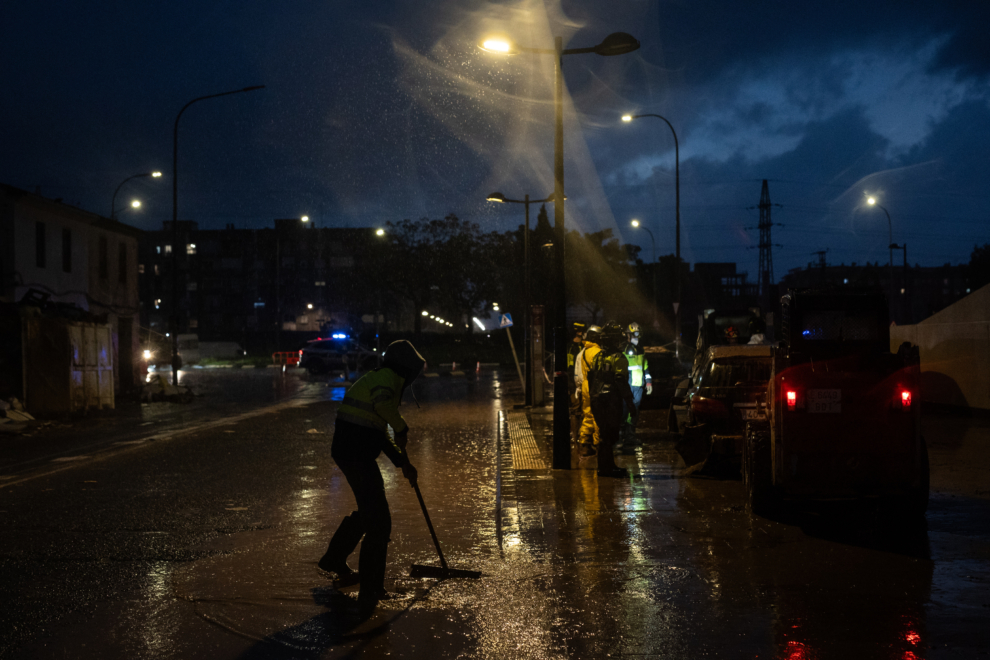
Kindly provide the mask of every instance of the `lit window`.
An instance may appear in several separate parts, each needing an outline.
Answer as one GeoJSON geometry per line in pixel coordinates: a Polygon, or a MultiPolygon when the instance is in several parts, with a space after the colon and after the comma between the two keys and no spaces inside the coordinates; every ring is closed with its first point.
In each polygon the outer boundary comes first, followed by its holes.
{"type": "Polygon", "coordinates": [[[192,243],[186,245],[186,254],[188,255],[192,255],[196,254],[196,244],[192,243]]]}
{"type": "Polygon", "coordinates": [[[161,254],[161,246],[156,246],[156,252],[157,254],[161,254]]]}
{"type": "Polygon", "coordinates": [[[167,254],[171,254],[172,251],[171,246],[170,244],[166,244],[164,247],[164,253],[167,254]]]}
{"type": "Polygon", "coordinates": [[[140,274],[144,274],[145,272],[145,265],[143,264],[138,264],[138,273],[140,274]]]}
{"type": "Polygon", "coordinates": [[[901,287],[900,292],[902,295],[905,294],[905,290],[906,289],[902,288],[901,287]]]}

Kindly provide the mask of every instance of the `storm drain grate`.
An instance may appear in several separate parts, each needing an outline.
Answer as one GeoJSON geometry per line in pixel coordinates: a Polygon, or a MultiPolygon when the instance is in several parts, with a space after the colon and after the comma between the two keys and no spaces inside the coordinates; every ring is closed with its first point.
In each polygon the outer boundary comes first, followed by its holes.
{"type": "Polygon", "coordinates": [[[507,420],[513,465],[514,470],[546,470],[546,464],[537,445],[525,413],[507,413],[507,420]]]}

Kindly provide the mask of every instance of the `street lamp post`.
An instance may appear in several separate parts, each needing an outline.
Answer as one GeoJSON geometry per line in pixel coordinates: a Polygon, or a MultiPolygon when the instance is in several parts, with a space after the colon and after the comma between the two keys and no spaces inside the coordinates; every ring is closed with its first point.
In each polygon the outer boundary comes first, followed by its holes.
{"type": "Polygon", "coordinates": [[[888,221],[889,239],[889,260],[888,264],[889,268],[889,306],[892,315],[894,308],[894,284],[893,277],[892,254],[893,250],[896,246],[892,239],[892,225],[890,215],[886,208],[878,204],[876,199],[871,196],[867,198],[868,205],[875,206],[883,210],[888,221]]]}
{"type": "Polygon", "coordinates": [[[679,183],[679,144],[676,132],[669,120],[659,114],[640,114],[638,115],[626,115],[622,117],[622,121],[629,122],[640,117],[653,117],[663,120],[671,130],[675,145],[675,222],[676,226],[675,253],[676,260],[675,268],[675,352],[679,359],[680,356],[681,320],[681,290],[680,237],[680,206],[679,183]]]}
{"type": "Polygon", "coordinates": [[[183,113],[193,104],[200,101],[223,96],[262,89],[265,85],[259,85],[195,98],[184,105],[177,115],[174,123],[173,138],[173,183],[172,206],[172,242],[171,259],[172,279],[171,316],[170,325],[172,344],[172,355],[173,385],[177,386],[179,365],[177,336],[179,320],[178,309],[178,240],[179,236],[177,218],[178,180],[178,133],[179,121],[183,113]]]}
{"type": "Polygon", "coordinates": [[[564,195],[563,120],[563,90],[562,57],[566,55],[593,53],[603,56],[613,56],[625,54],[637,50],[640,46],[640,42],[627,33],[617,32],[609,35],[599,44],[593,47],[564,49],[562,37],[555,37],[554,50],[519,47],[505,40],[487,39],[479,46],[485,51],[506,55],[518,53],[553,54],[555,65],[554,94],[555,121],[554,142],[554,174],[555,286],[554,356],[553,467],[557,469],[570,469],[571,456],[570,439],[569,401],[566,366],[568,334],[566,330],[566,302],[564,256],[565,222],[564,195]]]}
{"type": "MultiPolygon", "coordinates": [[[[136,178],[149,177],[158,178],[162,176],[161,171],[155,171],[153,172],[141,173],[133,175],[127,178],[120,183],[115,190],[112,199],[110,219],[115,221],[116,217],[116,198],[119,191],[126,183],[136,178]]],[[[140,206],[140,202],[137,202],[136,208],[140,206]]]]}
{"type": "Polygon", "coordinates": [[[524,195],[524,200],[519,200],[506,198],[501,192],[494,192],[487,196],[487,201],[502,203],[525,204],[524,262],[524,341],[525,347],[524,359],[526,363],[526,372],[524,392],[525,400],[525,405],[529,406],[533,405],[532,375],[533,371],[533,356],[529,354],[530,313],[531,297],[531,269],[529,245],[530,223],[530,216],[529,207],[531,203],[545,203],[555,201],[555,196],[551,195],[541,200],[531,200],[528,194],[524,195]]]}
{"type": "MultiPolygon", "coordinates": [[[[657,275],[658,265],[656,247],[654,236],[648,228],[642,225],[639,221],[634,219],[630,224],[635,228],[641,228],[648,232],[650,237],[653,251],[653,285],[654,319],[654,325],[658,324],[657,282],[657,275]]],[[[676,340],[675,347],[676,349],[676,340]]]]}

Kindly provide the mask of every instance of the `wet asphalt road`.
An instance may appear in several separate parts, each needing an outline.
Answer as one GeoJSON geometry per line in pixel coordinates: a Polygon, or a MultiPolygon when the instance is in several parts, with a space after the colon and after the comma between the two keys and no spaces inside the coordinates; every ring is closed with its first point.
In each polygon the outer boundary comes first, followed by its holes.
{"type": "MultiPolygon", "coordinates": [[[[518,384],[497,375],[427,379],[417,384],[418,403],[404,406],[423,493],[451,566],[484,571],[483,579],[439,582],[406,578],[409,563],[437,565],[436,555],[414,496],[401,475],[381,459],[393,515],[389,586],[399,595],[367,622],[358,621],[350,595],[333,591],[315,566],[334,527],[354,506],[346,485],[328,458],[331,424],[343,389],[297,377],[227,372],[197,375],[203,396],[191,405],[158,404],[127,412],[129,424],[96,421],[12,441],[0,467],[0,632],[1,658],[324,658],[347,657],[588,658],[632,656],[666,658],[973,658],[990,653],[990,495],[987,483],[990,430],[987,420],[932,416],[926,420],[936,490],[925,527],[905,528],[862,506],[839,515],[805,512],[770,521],[745,514],[740,481],[686,477],[665,433],[649,431],[642,451],[618,459],[641,477],[621,480],[596,478],[593,458],[570,471],[515,470],[499,415],[519,399],[518,384]]],[[[536,415],[534,433],[542,442],[542,417],[536,415]]]]}

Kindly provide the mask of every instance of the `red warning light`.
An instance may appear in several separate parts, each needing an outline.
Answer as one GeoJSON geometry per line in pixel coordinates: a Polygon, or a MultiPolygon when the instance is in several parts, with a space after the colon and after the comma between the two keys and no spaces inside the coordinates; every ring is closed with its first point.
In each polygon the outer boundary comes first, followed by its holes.
{"type": "Polygon", "coordinates": [[[786,392],[786,397],[788,410],[795,410],[797,401],[797,395],[796,391],[790,390],[786,392]]]}
{"type": "Polygon", "coordinates": [[[912,400],[912,394],[909,390],[905,390],[900,393],[902,408],[907,409],[911,408],[912,400]]]}

